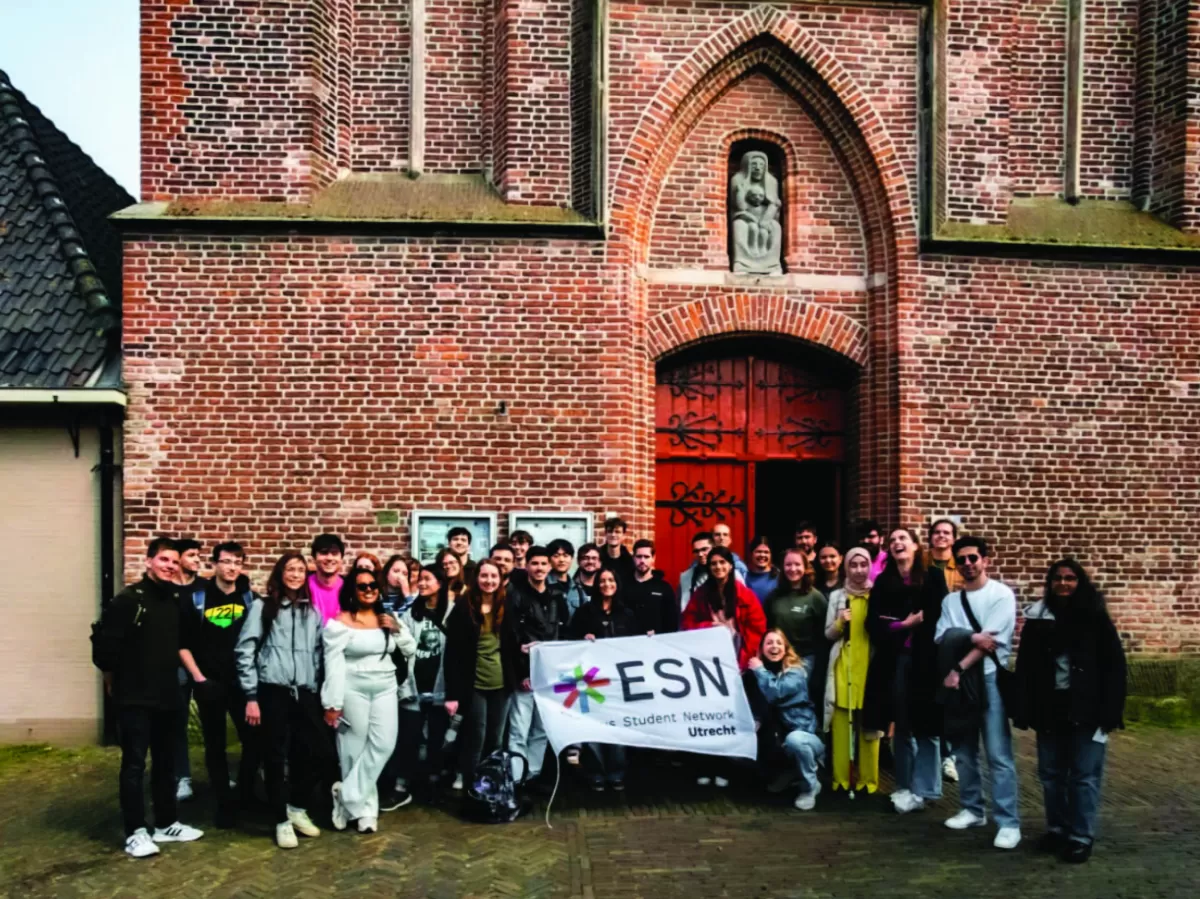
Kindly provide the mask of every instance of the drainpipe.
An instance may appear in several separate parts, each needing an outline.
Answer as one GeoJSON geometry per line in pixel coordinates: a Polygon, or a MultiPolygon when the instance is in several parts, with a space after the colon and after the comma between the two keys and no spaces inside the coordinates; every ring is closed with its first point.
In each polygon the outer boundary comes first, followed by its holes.
{"type": "MultiPolygon", "coordinates": [[[[116,542],[114,518],[115,514],[115,477],[114,436],[112,424],[106,422],[99,428],[99,462],[96,467],[100,475],[100,541],[101,573],[100,596],[102,610],[107,608],[115,593],[116,564],[115,560],[116,542]]],[[[118,742],[115,712],[106,694],[103,698],[103,741],[107,746],[118,742]]]]}

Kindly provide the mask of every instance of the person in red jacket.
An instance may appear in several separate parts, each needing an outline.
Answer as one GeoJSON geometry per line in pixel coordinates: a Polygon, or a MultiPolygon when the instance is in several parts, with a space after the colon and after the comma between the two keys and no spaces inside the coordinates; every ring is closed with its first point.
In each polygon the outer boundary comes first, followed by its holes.
{"type": "MultiPolygon", "coordinates": [[[[746,670],[750,659],[756,657],[766,630],[766,620],[762,607],[755,594],[735,577],[733,554],[726,547],[714,547],[709,553],[706,565],[708,578],[693,594],[681,618],[681,631],[710,627],[725,627],[731,632],[740,672],[746,670]]],[[[728,787],[729,780],[720,773],[706,773],[729,770],[721,758],[713,756],[697,756],[701,763],[697,784],[704,786],[714,783],[719,787],[728,787]]]]}
{"type": "Polygon", "coordinates": [[[745,671],[750,659],[756,656],[767,626],[764,612],[755,594],[735,577],[732,553],[724,547],[714,547],[709,553],[707,564],[708,578],[694,594],[684,611],[681,621],[681,630],[687,630],[719,626],[729,628],[733,637],[740,671],[745,671]]]}

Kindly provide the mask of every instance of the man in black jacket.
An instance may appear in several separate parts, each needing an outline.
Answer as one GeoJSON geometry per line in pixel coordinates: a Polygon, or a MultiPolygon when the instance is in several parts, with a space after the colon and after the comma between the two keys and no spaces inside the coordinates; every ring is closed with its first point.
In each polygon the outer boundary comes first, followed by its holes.
{"type": "Polygon", "coordinates": [[[234,651],[247,612],[255,597],[242,571],[245,556],[242,546],[234,541],[217,545],[213,551],[214,577],[195,593],[200,601],[190,603],[180,656],[193,684],[205,747],[205,761],[211,789],[217,797],[216,823],[218,827],[232,827],[236,822],[237,813],[229,783],[229,771],[226,753],[226,712],[234,722],[242,748],[238,781],[244,806],[252,801],[256,774],[260,761],[258,732],[245,721],[246,699],[239,684],[234,651]]]}
{"type": "Polygon", "coordinates": [[[627,530],[626,522],[622,518],[614,517],[606,520],[604,524],[605,538],[601,553],[601,561],[603,569],[615,571],[623,588],[628,588],[634,577],[634,565],[630,552],[624,545],[624,540],[627,530]]]}
{"type": "Polygon", "coordinates": [[[661,572],[654,569],[655,555],[655,544],[647,539],[641,539],[635,542],[633,550],[634,578],[627,586],[626,594],[629,605],[637,619],[639,631],[649,634],[678,632],[680,610],[674,591],[664,578],[661,572]]]}
{"type": "Polygon", "coordinates": [[[176,821],[173,726],[179,713],[180,697],[178,675],[181,626],[187,611],[174,583],[179,569],[179,553],[170,539],[161,536],[150,543],[147,552],[147,567],[144,577],[115,596],[104,611],[94,639],[94,660],[104,673],[105,686],[117,709],[122,757],[119,780],[119,795],[126,836],[125,851],[137,859],[159,853],[157,843],[199,840],[203,832],[176,821]],[[145,823],[143,783],[148,749],[153,757],[151,780],[156,827],[152,838],[145,823]]]}
{"type": "Polygon", "coordinates": [[[549,589],[547,583],[550,567],[550,554],[544,546],[533,546],[526,552],[525,581],[516,587],[510,582],[509,613],[512,617],[518,645],[514,660],[517,676],[516,688],[510,699],[507,720],[507,747],[510,752],[521,755],[527,760],[529,780],[536,778],[541,770],[546,750],[547,737],[531,691],[529,650],[536,643],[559,639],[559,627],[566,614],[564,601],[560,591],[549,589]]]}

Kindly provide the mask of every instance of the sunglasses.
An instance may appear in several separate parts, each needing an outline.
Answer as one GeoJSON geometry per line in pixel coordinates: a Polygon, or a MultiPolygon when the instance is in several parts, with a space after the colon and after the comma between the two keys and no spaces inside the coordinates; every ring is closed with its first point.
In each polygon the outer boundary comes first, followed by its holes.
{"type": "Polygon", "coordinates": [[[379,588],[377,582],[369,582],[365,583],[356,583],[356,589],[358,593],[374,592],[378,592],[379,588]]]}
{"type": "Polygon", "coordinates": [[[975,564],[979,562],[981,558],[978,554],[968,554],[955,557],[958,564],[975,564]]]}

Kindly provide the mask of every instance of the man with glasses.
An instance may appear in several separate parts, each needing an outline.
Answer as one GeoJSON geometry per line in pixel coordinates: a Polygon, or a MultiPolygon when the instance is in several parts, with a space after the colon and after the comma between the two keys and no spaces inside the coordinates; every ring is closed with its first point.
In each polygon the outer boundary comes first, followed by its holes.
{"type": "Polygon", "coordinates": [[[255,596],[242,572],[245,555],[242,546],[235,542],[225,542],[213,548],[214,577],[194,594],[191,605],[195,613],[187,616],[180,657],[193,682],[205,750],[205,761],[210,787],[216,797],[216,826],[224,828],[236,825],[237,809],[233,797],[226,754],[226,713],[233,720],[242,748],[238,780],[243,808],[253,800],[255,779],[261,758],[257,730],[246,723],[245,712],[246,699],[240,687],[236,668],[235,649],[246,614],[255,596]]]}
{"type": "Polygon", "coordinates": [[[956,831],[987,825],[979,757],[979,744],[981,736],[987,756],[994,817],[999,829],[992,845],[1003,850],[1015,849],[1021,839],[1017,801],[1018,789],[1008,717],[997,684],[997,666],[1005,666],[1011,649],[1016,617],[1016,600],[1012,589],[988,577],[989,549],[984,539],[965,535],[953,543],[954,558],[964,581],[961,590],[946,595],[934,637],[940,644],[949,629],[971,631],[971,648],[945,678],[945,687],[958,690],[961,674],[975,665],[982,664],[986,705],[976,726],[954,748],[960,780],[960,802],[963,809],[944,823],[956,831]]]}
{"type": "Polygon", "coordinates": [[[678,598],[681,612],[686,609],[694,591],[700,587],[707,579],[707,561],[709,553],[713,546],[713,540],[711,532],[703,531],[695,534],[691,540],[692,558],[692,564],[680,574],[678,598]]]}

